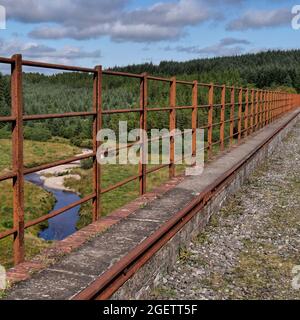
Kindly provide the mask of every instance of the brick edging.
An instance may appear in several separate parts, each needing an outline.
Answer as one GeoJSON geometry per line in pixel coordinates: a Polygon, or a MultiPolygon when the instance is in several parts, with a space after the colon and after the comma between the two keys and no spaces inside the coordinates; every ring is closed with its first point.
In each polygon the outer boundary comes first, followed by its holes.
{"type": "Polygon", "coordinates": [[[113,211],[107,216],[100,219],[77,231],[63,240],[56,242],[28,261],[23,262],[8,270],[6,275],[9,286],[21,281],[29,279],[33,273],[45,269],[65,255],[77,249],[92,238],[103,232],[112,226],[118,223],[139,209],[141,206],[149,203],[162,195],[172,189],[184,179],[183,174],[170,180],[151,191],[139,197],[120,208],[113,211]]]}

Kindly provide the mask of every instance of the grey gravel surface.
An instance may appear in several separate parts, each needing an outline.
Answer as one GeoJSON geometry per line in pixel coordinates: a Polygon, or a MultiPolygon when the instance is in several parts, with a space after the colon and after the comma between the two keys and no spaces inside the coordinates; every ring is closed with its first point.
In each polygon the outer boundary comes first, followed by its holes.
{"type": "Polygon", "coordinates": [[[218,215],[213,216],[209,224],[201,234],[186,248],[181,249],[176,266],[171,273],[160,276],[159,284],[152,292],[152,299],[300,299],[300,292],[297,288],[297,274],[292,273],[295,266],[300,265],[300,123],[298,123],[279,149],[253,174],[239,192],[227,204],[218,215]],[[294,287],[291,285],[294,277],[294,287]]]}

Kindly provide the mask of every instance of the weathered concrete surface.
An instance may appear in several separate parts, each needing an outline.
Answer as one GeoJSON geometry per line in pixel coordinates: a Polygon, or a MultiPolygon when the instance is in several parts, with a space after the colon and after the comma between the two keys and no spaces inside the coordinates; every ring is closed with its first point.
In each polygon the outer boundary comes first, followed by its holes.
{"type": "Polygon", "coordinates": [[[221,209],[220,214],[213,217],[206,228],[185,248],[181,250],[173,271],[165,275],[161,274],[157,287],[152,292],[152,299],[300,299],[300,290],[299,271],[292,272],[293,268],[300,265],[300,120],[280,147],[249,179],[239,192],[232,197],[227,205],[221,209]]]}
{"type": "MultiPolygon", "coordinates": [[[[148,236],[152,234],[160,225],[185,206],[210,183],[216,179],[264,141],[278,128],[295,114],[294,112],[277,121],[247,140],[242,144],[208,165],[202,177],[188,177],[183,182],[160,198],[153,201],[146,206],[138,210],[119,223],[81,247],[47,269],[33,275],[31,279],[17,284],[7,292],[6,299],[70,299],[105,271],[115,262],[125,255],[148,236]]],[[[213,212],[217,212],[229,195],[237,190],[256,165],[273,151],[276,146],[292,125],[292,123],[282,132],[248,164],[246,168],[242,168],[230,186],[220,192],[202,212],[196,216],[159,253],[129,281],[121,288],[114,298],[138,298],[146,296],[153,281],[153,277],[167,268],[173,265],[176,259],[178,249],[181,245],[189,243],[191,237],[205,225],[213,212]]]]}

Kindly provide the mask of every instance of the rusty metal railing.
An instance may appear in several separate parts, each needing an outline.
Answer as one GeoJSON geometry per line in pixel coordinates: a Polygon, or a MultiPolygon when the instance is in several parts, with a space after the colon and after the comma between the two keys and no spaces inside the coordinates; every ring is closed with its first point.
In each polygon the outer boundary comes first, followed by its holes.
{"type": "MultiPolygon", "coordinates": [[[[12,170],[0,176],[0,181],[11,179],[13,183],[13,227],[0,233],[0,240],[9,236],[13,237],[13,249],[15,265],[25,260],[25,245],[24,234],[26,229],[45,221],[81,204],[91,201],[93,209],[91,214],[95,222],[101,215],[101,199],[102,195],[135,180],[139,180],[139,193],[144,194],[147,190],[147,175],[169,166],[169,178],[174,177],[176,173],[175,148],[174,136],[170,136],[170,155],[169,164],[160,165],[148,169],[144,161],[140,160],[139,169],[137,174],[104,189],[101,185],[101,167],[96,158],[97,149],[100,145],[96,138],[98,132],[102,127],[102,116],[121,113],[139,113],[139,127],[147,131],[147,114],[151,112],[167,112],[169,116],[169,127],[170,131],[176,128],[176,117],[178,110],[191,110],[192,140],[192,154],[196,156],[196,128],[205,129],[207,136],[205,147],[208,160],[213,156],[215,145],[221,151],[255,132],[300,104],[300,95],[276,91],[242,88],[232,86],[202,83],[195,81],[182,81],[175,78],[165,78],[141,74],[135,74],[105,70],[100,65],[93,68],[86,68],[45,63],[23,60],[21,55],[17,54],[9,58],[0,58],[0,63],[11,65],[11,116],[0,116],[0,122],[12,123],[12,170]],[[53,114],[25,115],[23,111],[22,80],[23,66],[88,73],[93,74],[93,110],[86,112],[73,112],[53,114]],[[88,158],[93,158],[93,192],[76,202],[33,220],[25,222],[24,201],[24,176],[31,173],[88,158]],[[42,120],[68,117],[93,117],[93,151],[87,154],[29,168],[24,168],[23,151],[23,123],[27,121],[42,120]],[[128,77],[138,80],[140,84],[139,108],[125,109],[102,110],[102,89],[103,75],[111,77],[128,77]],[[169,83],[169,105],[164,107],[149,107],[148,91],[149,81],[169,83]],[[191,105],[177,105],[177,85],[190,87],[191,96],[191,105]],[[218,128],[218,139],[213,138],[214,128],[218,128]],[[199,110],[203,110],[200,118],[199,110]],[[231,116],[226,120],[226,114],[231,116]]],[[[131,147],[132,143],[125,146],[117,146],[116,151],[131,147]]],[[[141,149],[151,140],[141,141],[141,149]]],[[[141,158],[145,152],[140,152],[141,158]]]]}

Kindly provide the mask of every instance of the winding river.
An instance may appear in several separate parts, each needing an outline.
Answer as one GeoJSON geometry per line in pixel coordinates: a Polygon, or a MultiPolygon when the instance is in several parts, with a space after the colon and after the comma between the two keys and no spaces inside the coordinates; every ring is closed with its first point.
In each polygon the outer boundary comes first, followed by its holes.
{"type": "MultiPolygon", "coordinates": [[[[78,206],[48,220],[48,227],[40,232],[38,236],[43,239],[48,240],[61,240],[72,234],[76,231],[76,225],[79,219],[79,214],[80,206],[78,206]]],[[[57,210],[74,202],[80,200],[80,197],[76,193],[67,191],[50,188],[45,186],[44,183],[39,174],[34,173],[26,176],[26,181],[30,182],[40,187],[53,194],[56,200],[56,203],[53,211],[57,210]]]]}

